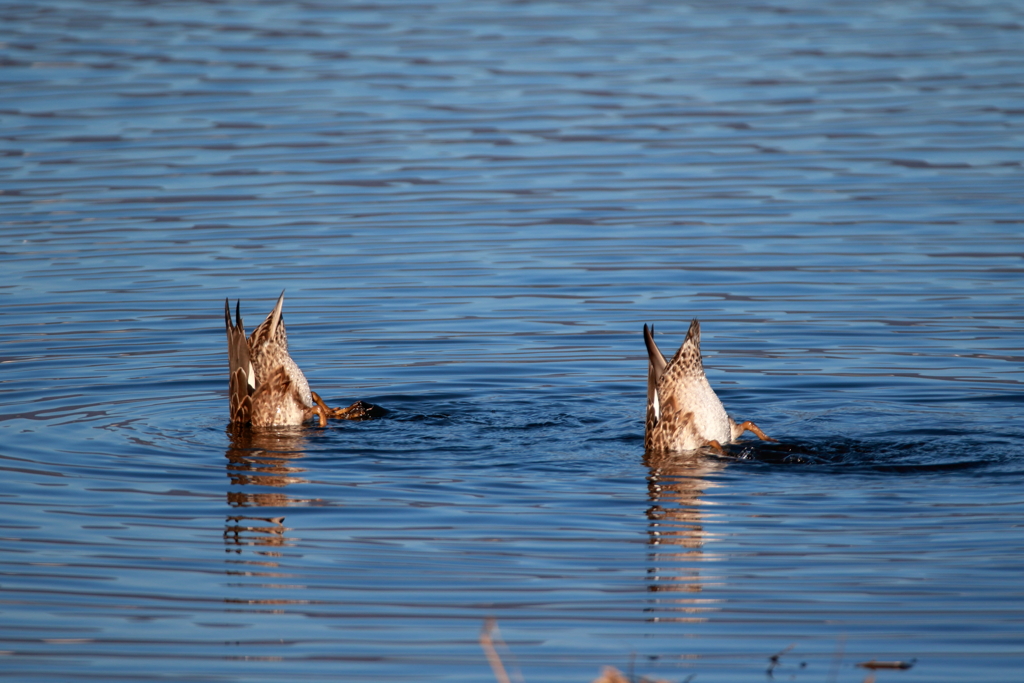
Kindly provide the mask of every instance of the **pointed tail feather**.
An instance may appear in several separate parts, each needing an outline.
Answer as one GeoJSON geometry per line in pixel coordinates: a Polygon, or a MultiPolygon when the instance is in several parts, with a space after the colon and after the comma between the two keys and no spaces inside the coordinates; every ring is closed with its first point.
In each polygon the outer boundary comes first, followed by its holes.
{"type": "Polygon", "coordinates": [[[284,292],[283,290],[273,309],[267,316],[254,330],[249,338],[250,348],[257,354],[269,343],[278,338],[284,339],[286,348],[286,339],[284,334],[278,335],[279,328],[283,333],[283,306],[284,292]]]}
{"type": "Polygon", "coordinates": [[[696,375],[703,375],[703,366],[700,348],[701,338],[699,321],[695,318],[691,323],[686,336],[671,362],[676,363],[685,370],[687,374],[696,375]]]}
{"type": "Polygon", "coordinates": [[[648,352],[649,364],[654,367],[656,381],[659,381],[667,365],[667,361],[656,344],[653,338],[654,329],[652,324],[649,330],[646,324],[644,326],[644,338],[646,347],[648,352]]]}
{"type": "Polygon", "coordinates": [[[248,345],[240,314],[240,301],[236,308],[236,319],[234,325],[231,320],[229,301],[225,300],[225,318],[228,348],[229,372],[229,403],[231,422],[249,423],[251,416],[251,406],[249,380],[250,359],[248,345]]]}
{"type": "Polygon", "coordinates": [[[660,402],[657,390],[657,386],[667,366],[666,360],[653,339],[653,325],[649,328],[645,323],[644,328],[644,338],[649,360],[648,367],[647,400],[647,405],[645,425],[645,441],[650,438],[650,434],[660,419],[660,402]]]}
{"type": "Polygon", "coordinates": [[[277,301],[275,306],[268,319],[270,322],[268,333],[268,338],[273,338],[282,315],[284,294],[284,290],[283,290],[277,301]]]}
{"type": "Polygon", "coordinates": [[[684,344],[688,341],[692,341],[699,354],[701,340],[700,333],[700,326],[699,322],[696,318],[693,319],[689,328],[685,339],[684,340],[684,344]]]}

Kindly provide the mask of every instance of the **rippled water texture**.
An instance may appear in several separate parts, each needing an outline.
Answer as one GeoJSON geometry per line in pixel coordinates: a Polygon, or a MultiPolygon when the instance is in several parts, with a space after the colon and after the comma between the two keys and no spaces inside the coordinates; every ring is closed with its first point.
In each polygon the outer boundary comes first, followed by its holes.
{"type": "Polygon", "coordinates": [[[1024,168],[1024,9],[1015,2],[475,2],[0,2],[0,676],[33,681],[494,681],[477,637],[487,616],[497,618],[506,665],[530,682],[590,682],[604,665],[676,682],[763,682],[773,654],[775,681],[861,683],[867,659],[914,662],[910,670],[877,672],[879,683],[1018,680],[1024,667],[1024,393],[1024,168]],[[333,406],[364,398],[390,410],[379,420],[230,436],[223,301],[237,298],[250,331],[283,290],[291,350],[315,389],[333,406]],[[738,443],[726,456],[644,457],[642,432],[646,370],[642,324],[655,324],[662,349],[675,350],[693,317],[701,319],[707,375],[733,417],[754,420],[781,444],[738,443]]]}

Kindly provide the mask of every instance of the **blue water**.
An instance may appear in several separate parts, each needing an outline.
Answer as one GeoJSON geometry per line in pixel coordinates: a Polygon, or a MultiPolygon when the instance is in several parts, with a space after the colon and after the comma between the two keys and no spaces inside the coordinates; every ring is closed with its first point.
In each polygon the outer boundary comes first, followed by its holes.
{"type": "Polygon", "coordinates": [[[879,682],[1016,681],[1024,670],[1024,167],[1024,10],[1012,3],[661,2],[305,3],[0,2],[0,677],[36,681],[495,681],[477,637],[488,616],[498,620],[504,663],[528,682],[594,680],[603,665],[676,682],[763,682],[774,654],[773,680],[863,682],[868,659],[913,662],[911,670],[876,672],[879,682]],[[382,419],[234,437],[228,428],[224,299],[239,300],[249,330],[267,314],[282,289],[292,355],[331,406],[364,399],[389,409],[382,419]],[[724,456],[649,457],[642,452],[646,365],[641,326],[654,323],[662,350],[675,349],[693,317],[701,319],[706,373],[733,418],[754,420],[780,444],[743,441],[724,456]]]}

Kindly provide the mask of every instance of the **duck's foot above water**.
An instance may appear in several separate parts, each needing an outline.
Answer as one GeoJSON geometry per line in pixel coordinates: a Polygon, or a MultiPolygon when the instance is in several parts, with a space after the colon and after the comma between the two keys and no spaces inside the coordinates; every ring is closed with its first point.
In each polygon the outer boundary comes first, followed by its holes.
{"type": "Polygon", "coordinates": [[[720,443],[716,440],[711,439],[703,446],[719,455],[723,456],[727,455],[726,451],[720,443]]]}
{"type": "Polygon", "coordinates": [[[766,435],[756,424],[751,421],[744,421],[744,422],[734,427],[733,439],[736,439],[746,431],[749,431],[754,434],[763,441],[774,442],[778,442],[777,440],[766,435]]]}
{"type": "Polygon", "coordinates": [[[387,413],[385,409],[377,405],[359,400],[346,408],[331,408],[327,406],[316,392],[311,392],[313,398],[316,405],[310,409],[310,417],[315,415],[319,417],[320,427],[326,427],[328,418],[344,420],[365,420],[380,417],[387,413]]]}
{"type": "Polygon", "coordinates": [[[388,411],[380,406],[359,400],[346,408],[338,408],[332,409],[331,416],[336,419],[357,420],[371,419],[383,416],[388,411]]]}

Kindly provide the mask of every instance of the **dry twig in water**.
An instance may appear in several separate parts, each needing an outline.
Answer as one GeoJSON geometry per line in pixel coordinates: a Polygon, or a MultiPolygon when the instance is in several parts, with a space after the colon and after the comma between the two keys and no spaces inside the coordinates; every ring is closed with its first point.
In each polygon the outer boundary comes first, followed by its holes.
{"type": "Polygon", "coordinates": [[[492,617],[488,617],[485,621],[483,628],[480,635],[480,643],[487,657],[498,683],[510,683],[510,680],[499,655],[494,645],[494,641],[492,635],[497,629],[496,620],[492,617]]]}
{"type": "MultiPolygon", "coordinates": [[[[485,620],[479,640],[498,683],[511,683],[510,679],[495,645],[496,638],[501,647],[507,647],[497,634],[497,622],[492,616],[485,620]]],[[[605,666],[600,675],[593,683],[634,683],[633,679],[624,675],[614,667],[605,666]]],[[[667,681],[650,679],[642,676],[636,683],[668,683],[667,681]]],[[[694,677],[687,678],[687,683],[694,677]]],[[[521,673],[518,678],[522,680],[521,673]]]]}
{"type": "Polygon", "coordinates": [[[904,670],[912,668],[917,660],[913,659],[909,661],[883,661],[871,660],[867,662],[858,663],[856,666],[872,670],[885,669],[891,669],[904,670]]]}

